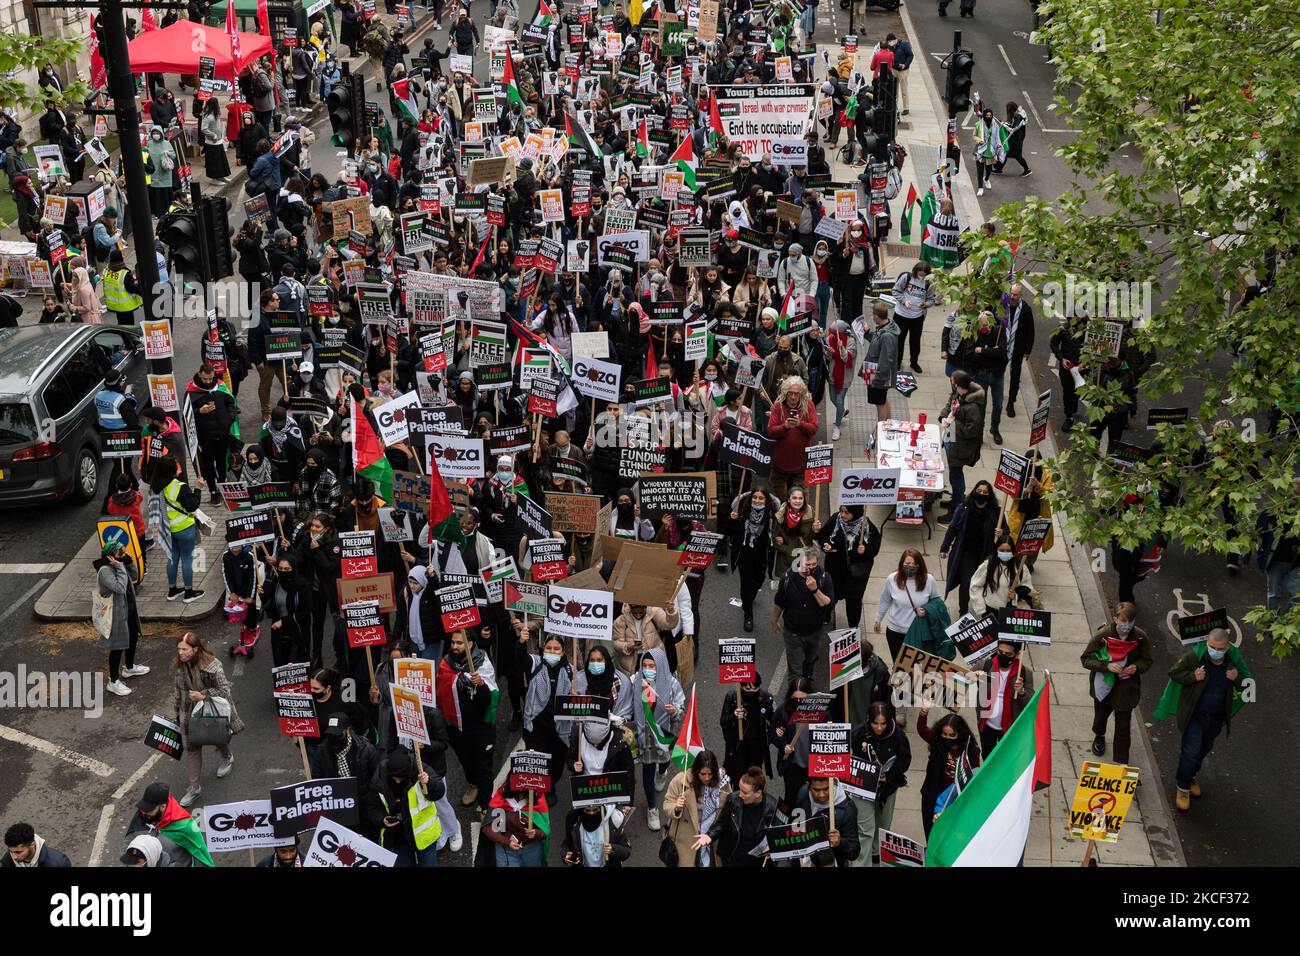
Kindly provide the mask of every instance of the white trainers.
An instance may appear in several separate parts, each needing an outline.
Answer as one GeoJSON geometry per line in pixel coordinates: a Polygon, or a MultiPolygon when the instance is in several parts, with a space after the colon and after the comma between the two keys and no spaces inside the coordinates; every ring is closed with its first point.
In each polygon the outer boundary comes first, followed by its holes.
{"type": "Polygon", "coordinates": [[[189,788],[178,802],[180,806],[187,809],[195,803],[202,794],[202,787],[189,788]]]}
{"type": "Polygon", "coordinates": [[[985,192],[985,188],[981,185],[977,190],[977,197],[982,197],[985,192]]]}
{"type": "Polygon", "coordinates": [[[650,808],[647,813],[647,825],[649,830],[658,832],[661,828],[660,821],[660,815],[658,809],[650,808]]]}
{"type": "Polygon", "coordinates": [[[122,697],[130,695],[133,692],[120,679],[117,681],[110,681],[105,685],[105,689],[109,692],[122,697]]]}
{"type": "Polygon", "coordinates": [[[224,778],[230,773],[233,767],[234,759],[233,753],[222,761],[216,772],[217,778],[224,778]]]}
{"type": "Polygon", "coordinates": [[[666,772],[658,772],[657,770],[655,778],[655,788],[657,792],[663,792],[666,788],[668,776],[666,772]]]}
{"type": "Polygon", "coordinates": [[[834,442],[839,440],[841,436],[841,431],[840,426],[836,425],[837,426],[833,426],[831,434],[831,441],[834,442]]]}
{"type": "Polygon", "coordinates": [[[778,588],[779,583],[777,579],[774,578],[769,581],[769,591],[775,592],[778,588]]]}
{"type": "Polygon", "coordinates": [[[150,673],[150,667],[143,665],[136,664],[121,671],[121,677],[141,677],[150,673]]]}
{"type": "Polygon", "coordinates": [[[463,846],[463,832],[458,830],[450,839],[448,844],[449,848],[452,852],[459,852],[463,846]]]}

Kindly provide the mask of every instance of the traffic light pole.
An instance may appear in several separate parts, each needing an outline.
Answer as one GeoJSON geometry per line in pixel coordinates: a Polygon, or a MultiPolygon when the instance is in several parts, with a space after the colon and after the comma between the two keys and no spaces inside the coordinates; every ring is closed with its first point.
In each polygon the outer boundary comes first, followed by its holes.
{"type": "MultiPolygon", "coordinates": [[[[959,170],[961,160],[960,145],[958,141],[957,123],[958,109],[956,105],[957,97],[950,94],[948,102],[947,157],[951,164],[952,171],[959,170]]],[[[958,53],[961,49],[962,31],[954,31],[953,50],[949,62],[953,64],[950,68],[949,79],[951,79],[955,68],[958,53]]]]}
{"type": "MultiPolygon", "coordinates": [[[[108,89],[114,104],[123,172],[126,182],[127,210],[132,226],[136,255],[136,274],[147,318],[154,319],[163,315],[158,307],[160,284],[155,247],[155,237],[144,164],[139,146],[140,118],[136,100],[135,80],[130,65],[122,0],[100,0],[100,22],[107,51],[105,57],[108,75],[108,89]]],[[[167,374],[173,371],[172,359],[150,360],[150,371],[155,374],[167,374]]]]}

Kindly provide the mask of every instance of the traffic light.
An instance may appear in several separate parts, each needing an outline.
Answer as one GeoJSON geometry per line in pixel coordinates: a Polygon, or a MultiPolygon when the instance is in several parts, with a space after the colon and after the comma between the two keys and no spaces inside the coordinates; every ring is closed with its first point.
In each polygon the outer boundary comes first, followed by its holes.
{"type": "Polygon", "coordinates": [[[352,156],[360,142],[366,126],[365,117],[365,84],[363,75],[351,73],[346,64],[343,68],[345,72],[328,97],[328,112],[333,133],[332,144],[346,148],[352,156]]]}
{"type": "Polygon", "coordinates": [[[179,209],[165,215],[159,222],[158,236],[169,250],[173,271],[187,278],[207,281],[206,271],[207,263],[203,254],[202,227],[198,213],[191,209],[179,209]]]}
{"type": "Polygon", "coordinates": [[[945,89],[945,98],[949,105],[949,115],[952,116],[971,109],[971,92],[973,81],[974,58],[970,51],[965,49],[957,49],[949,56],[945,89]]]}
{"type": "Polygon", "coordinates": [[[205,197],[200,206],[200,221],[206,243],[207,267],[206,282],[232,276],[234,272],[227,201],[224,197],[205,197]]]}
{"type": "Polygon", "coordinates": [[[896,139],[897,117],[896,106],[897,78],[887,65],[883,65],[874,83],[875,108],[872,118],[872,129],[889,143],[896,139]]]}

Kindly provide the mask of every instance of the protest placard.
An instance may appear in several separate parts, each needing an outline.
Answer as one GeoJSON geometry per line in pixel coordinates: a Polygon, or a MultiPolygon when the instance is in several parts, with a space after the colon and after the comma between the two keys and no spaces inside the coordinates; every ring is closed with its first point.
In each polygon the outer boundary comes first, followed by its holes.
{"type": "Polygon", "coordinates": [[[586,721],[600,722],[608,720],[612,702],[610,697],[590,694],[580,695],[573,694],[569,695],[555,695],[555,718],[581,722],[586,721]]]}
{"type": "Polygon", "coordinates": [[[306,662],[292,662],[272,668],[273,684],[273,694],[310,694],[310,664],[306,662]]]}
{"type": "Polygon", "coordinates": [[[829,648],[829,689],[833,691],[853,680],[862,676],[862,666],[861,641],[858,629],[854,627],[832,631],[828,634],[829,648]]]}
{"type": "Polygon", "coordinates": [[[754,682],[757,675],[756,652],[757,640],[746,638],[728,638],[719,640],[719,683],[746,684],[754,682]]]}
{"type": "Polygon", "coordinates": [[[1000,456],[994,483],[995,489],[1003,492],[1014,498],[1020,498],[1031,473],[1031,460],[1004,448],[1000,452],[1000,456]]]}
{"type": "Polygon", "coordinates": [[[454,584],[439,588],[435,592],[442,625],[445,632],[449,634],[454,631],[478,625],[481,621],[481,616],[473,588],[465,584],[454,584]]]}
{"type": "Polygon", "coordinates": [[[880,861],[882,866],[909,867],[924,867],[925,847],[920,843],[900,834],[885,830],[880,830],[880,861]]]}
{"type": "Polygon", "coordinates": [[[184,749],[182,732],[180,726],[174,721],[157,714],[153,714],[150,719],[144,740],[145,745],[175,759],[180,760],[184,749]]]}
{"type": "Polygon", "coordinates": [[[282,736],[299,737],[320,737],[320,727],[314,699],[309,692],[280,692],[273,695],[276,707],[278,725],[282,736]]]}
{"type": "Polygon", "coordinates": [[[543,583],[568,577],[568,565],[565,552],[567,543],[563,537],[530,539],[528,547],[531,580],[536,583],[543,583]]]}
{"type": "Polygon", "coordinates": [[[349,648],[358,648],[383,645],[388,641],[378,603],[372,599],[342,606],[347,639],[349,648]]]}
{"type": "Polygon", "coordinates": [[[838,478],[838,505],[861,505],[865,506],[892,505],[898,501],[901,470],[896,468],[847,468],[840,470],[838,478]]]}
{"type": "Polygon", "coordinates": [[[1008,606],[999,610],[998,627],[998,640],[1002,640],[1045,645],[1051,643],[1051,613],[1046,611],[1008,606]]]}
{"type": "Polygon", "coordinates": [[[808,446],[805,450],[805,461],[804,484],[807,487],[826,484],[830,484],[832,476],[832,462],[834,446],[830,444],[808,446]]]}
{"type": "Polygon", "coordinates": [[[212,853],[237,851],[291,845],[293,841],[292,837],[276,837],[271,822],[272,809],[270,799],[260,800],[249,800],[204,806],[200,815],[207,848],[212,853]]]}
{"type": "Polygon", "coordinates": [[[851,725],[846,723],[821,722],[808,726],[809,744],[808,771],[810,776],[825,776],[838,778],[849,775],[850,769],[850,747],[851,725]]]}
{"type": "Polygon", "coordinates": [[[595,495],[548,492],[546,499],[552,518],[552,530],[559,534],[569,533],[592,534],[597,532],[597,520],[601,505],[600,496],[595,495]]]}
{"type": "Polygon", "coordinates": [[[1185,646],[1191,646],[1207,640],[1210,631],[1216,629],[1231,630],[1226,608],[1215,608],[1203,613],[1178,617],[1176,622],[1180,643],[1185,646]]]}
{"type": "Polygon", "coordinates": [[[770,475],[776,442],[757,432],[743,429],[733,420],[729,419],[723,422],[719,450],[719,463],[752,471],[755,477],[766,477],[770,475]]]}
{"type": "Polygon", "coordinates": [[[1140,775],[1139,767],[1084,761],[1070,810],[1070,832],[1073,837],[1112,844],[1117,842],[1119,833],[1137,791],[1140,775]]]}
{"type": "Polygon", "coordinates": [[[879,786],[879,780],[882,769],[880,762],[874,758],[874,751],[871,759],[855,754],[850,756],[848,773],[839,778],[839,785],[850,795],[862,800],[875,801],[879,786]]]}
{"type": "Polygon", "coordinates": [[[964,614],[944,631],[952,640],[957,652],[967,666],[974,667],[993,655],[996,651],[998,640],[998,620],[996,614],[989,614],[979,620],[970,614],[964,614]]]}
{"type": "Polygon", "coordinates": [[[510,765],[507,786],[510,791],[533,791],[541,793],[548,792],[551,788],[550,762],[552,754],[530,750],[515,750],[510,753],[510,765]]]}
{"type": "Polygon", "coordinates": [[[1039,553],[1051,528],[1052,521],[1051,517],[1038,517],[1026,520],[1022,525],[1020,534],[1016,542],[1015,556],[1020,557],[1029,557],[1039,553]]]}
{"type": "Polygon", "coordinates": [[[678,565],[683,568],[704,569],[712,564],[717,555],[718,549],[723,539],[723,535],[700,530],[691,529],[689,538],[679,551],[678,565]]]}
{"type": "Polygon", "coordinates": [[[830,846],[827,829],[828,819],[819,815],[808,819],[767,827],[764,832],[764,838],[769,852],[768,858],[775,862],[805,857],[830,846]]]}
{"type": "Polygon", "coordinates": [[[397,858],[396,853],[381,846],[333,820],[329,820],[316,827],[314,836],[303,858],[302,867],[307,868],[354,868],[395,867],[397,858]]]}
{"type": "Polygon", "coordinates": [[[546,625],[546,633],[566,637],[596,640],[611,640],[612,636],[614,595],[608,591],[572,588],[552,584],[548,586],[546,625]]]}
{"type": "Polygon", "coordinates": [[[571,774],[572,808],[608,804],[615,805],[632,803],[632,786],[631,775],[625,771],[594,774],[571,774]]]}
{"type": "Polygon", "coordinates": [[[436,705],[435,677],[437,662],[419,658],[400,658],[393,661],[393,681],[396,685],[416,693],[422,705],[429,707],[436,705]]]}
{"type": "Polygon", "coordinates": [[[546,612],[547,588],[545,584],[536,584],[519,580],[508,580],[503,583],[504,602],[507,610],[525,615],[544,616],[546,612]]]}
{"type": "Polygon", "coordinates": [[[834,701],[834,694],[819,692],[814,692],[807,695],[799,701],[789,720],[792,723],[805,723],[814,724],[824,722],[834,701]]]}
{"type": "Polygon", "coordinates": [[[275,541],[278,536],[272,514],[268,511],[235,514],[228,517],[225,526],[225,537],[228,548],[239,546],[247,546],[261,542],[275,541]]]}
{"type": "Polygon", "coordinates": [[[341,575],[348,579],[375,575],[379,573],[376,536],[374,531],[338,532],[340,551],[339,555],[341,575]]]}
{"type": "Polygon", "coordinates": [[[666,514],[705,521],[711,517],[710,502],[713,497],[710,493],[708,478],[715,478],[713,472],[705,473],[669,473],[641,476],[637,483],[638,501],[642,517],[657,524],[660,518],[666,514]]]}
{"type": "Polygon", "coordinates": [[[409,746],[413,743],[428,745],[430,741],[429,730],[425,718],[421,698],[418,692],[393,683],[389,686],[390,698],[397,736],[409,746]]]}

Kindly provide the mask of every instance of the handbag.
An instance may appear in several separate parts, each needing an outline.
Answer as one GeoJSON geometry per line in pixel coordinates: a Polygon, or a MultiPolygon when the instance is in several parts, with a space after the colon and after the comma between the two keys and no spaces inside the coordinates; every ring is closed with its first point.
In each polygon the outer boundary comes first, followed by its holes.
{"type": "Polygon", "coordinates": [[[671,835],[665,835],[661,842],[658,853],[659,859],[666,867],[675,868],[679,867],[679,855],[675,841],[676,829],[680,827],[681,820],[679,816],[671,835]]]}
{"type": "Polygon", "coordinates": [[[208,698],[195,704],[189,723],[188,734],[188,746],[193,747],[207,745],[225,746],[232,737],[228,710],[224,716],[218,703],[219,698],[208,698]]]}
{"type": "Polygon", "coordinates": [[[114,603],[114,596],[111,592],[107,595],[101,594],[97,586],[91,588],[91,604],[92,608],[91,619],[94,626],[101,638],[108,640],[111,634],[114,603]]]}

